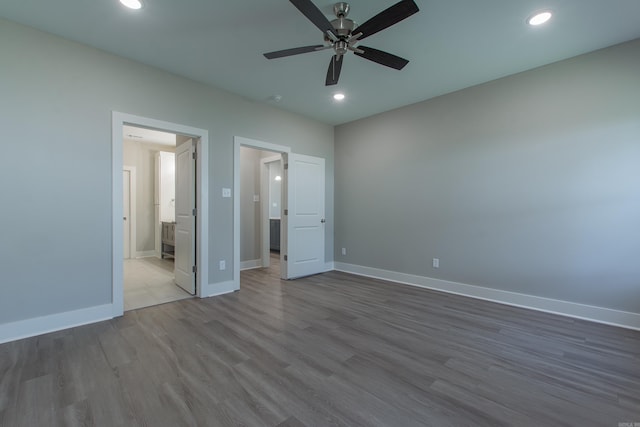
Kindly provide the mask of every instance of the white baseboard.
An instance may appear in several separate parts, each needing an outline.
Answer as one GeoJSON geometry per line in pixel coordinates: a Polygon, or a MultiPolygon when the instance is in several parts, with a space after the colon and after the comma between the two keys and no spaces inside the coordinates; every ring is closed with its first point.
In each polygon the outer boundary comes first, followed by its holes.
{"type": "Polygon", "coordinates": [[[246,270],[251,269],[258,268],[262,267],[262,261],[261,259],[257,259],[255,260],[241,261],[240,264],[240,270],[246,270]]]}
{"type": "Polygon", "coordinates": [[[640,330],[640,314],[587,305],[495,289],[431,278],[352,264],[335,262],[335,270],[378,279],[450,293],[540,311],[636,330],[640,330]]]}
{"type": "Polygon", "coordinates": [[[215,283],[204,286],[200,294],[200,298],[204,298],[216,296],[237,291],[239,288],[234,281],[227,281],[225,282],[215,283]]]}
{"type": "Polygon", "coordinates": [[[157,256],[157,252],[155,250],[151,250],[147,251],[137,251],[135,257],[138,258],[156,257],[157,256]]]}
{"type": "Polygon", "coordinates": [[[326,262],[325,265],[325,269],[324,271],[326,272],[335,270],[335,262],[331,261],[332,262],[326,262]]]}
{"type": "Polygon", "coordinates": [[[2,324],[0,324],[0,344],[21,339],[70,328],[113,318],[112,314],[113,310],[112,304],[107,304],[71,311],[49,315],[2,324]]]}

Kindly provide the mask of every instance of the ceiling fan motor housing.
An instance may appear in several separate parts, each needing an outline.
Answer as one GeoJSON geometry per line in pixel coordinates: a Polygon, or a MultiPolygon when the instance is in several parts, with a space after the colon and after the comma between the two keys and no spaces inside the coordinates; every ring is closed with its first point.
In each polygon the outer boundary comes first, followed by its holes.
{"type": "Polygon", "coordinates": [[[331,23],[335,31],[336,35],[340,38],[346,38],[351,35],[352,31],[357,26],[353,20],[346,18],[339,18],[331,21],[331,23]]]}

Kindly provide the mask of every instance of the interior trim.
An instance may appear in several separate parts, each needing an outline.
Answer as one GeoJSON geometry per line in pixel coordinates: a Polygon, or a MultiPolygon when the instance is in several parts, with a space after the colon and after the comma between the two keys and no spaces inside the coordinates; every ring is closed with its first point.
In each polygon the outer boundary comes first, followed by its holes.
{"type": "Polygon", "coordinates": [[[439,291],[535,310],[615,326],[636,330],[640,330],[640,314],[558,300],[501,290],[437,279],[346,263],[335,262],[335,270],[367,277],[439,291]]]}
{"type": "Polygon", "coordinates": [[[137,251],[135,255],[135,258],[141,258],[156,257],[160,258],[160,255],[154,250],[149,250],[147,251],[137,251]]]}
{"type": "Polygon", "coordinates": [[[113,308],[111,303],[97,306],[32,318],[8,323],[0,324],[0,344],[8,342],[40,335],[105,320],[113,319],[113,308]]]}
{"type": "Polygon", "coordinates": [[[262,259],[256,259],[254,260],[241,261],[240,264],[240,270],[244,270],[257,268],[261,268],[262,266],[262,259]]]}
{"type": "Polygon", "coordinates": [[[234,292],[239,290],[236,286],[234,281],[226,281],[224,282],[215,283],[202,286],[202,293],[201,298],[211,297],[225,294],[234,292]]]}

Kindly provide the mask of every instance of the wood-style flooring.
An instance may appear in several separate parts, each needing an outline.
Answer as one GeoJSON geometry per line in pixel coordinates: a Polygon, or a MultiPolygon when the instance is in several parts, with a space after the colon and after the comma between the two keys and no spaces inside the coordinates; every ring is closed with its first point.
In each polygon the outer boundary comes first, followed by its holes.
{"type": "Polygon", "coordinates": [[[281,281],[273,270],[257,269],[243,272],[240,292],[202,300],[190,299],[128,312],[121,318],[0,345],[0,426],[290,426],[612,426],[640,424],[640,332],[603,325],[334,272],[288,282],[281,281]]]}

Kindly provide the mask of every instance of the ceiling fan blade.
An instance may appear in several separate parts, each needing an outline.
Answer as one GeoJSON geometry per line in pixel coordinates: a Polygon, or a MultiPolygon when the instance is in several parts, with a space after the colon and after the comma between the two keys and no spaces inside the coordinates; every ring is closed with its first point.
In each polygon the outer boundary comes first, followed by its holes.
{"type": "Polygon", "coordinates": [[[314,45],[310,46],[307,46],[295,48],[288,49],[266,53],[262,54],[268,59],[272,59],[301,54],[306,53],[322,50],[326,47],[323,45],[314,45]]]}
{"type": "Polygon", "coordinates": [[[331,60],[327,73],[325,85],[328,86],[337,84],[339,79],[343,61],[343,55],[334,55],[331,60]]]}
{"type": "Polygon", "coordinates": [[[419,11],[418,7],[413,0],[403,0],[376,15],[358,27],[353,31],[354,35],[361,33],[362,35],[357,39],[361,40],[389,27],[405,19],[419,11]]]}
{"type": "Polygon", "coordinates": [[[382,51],[372,48],[364,46],[358,46],[357,50],[354,51],[354,54],[369,60],[385,66],[399,70],[403,69],[407,65],[409,61],[395,55],[382,51]]]}
{"type": "Polygon", "coordinates": [[[290,0],[291,3],[303,14],[318,28],[325,34],[329,33],[329,34],[333,35],[333,39],[337,38],[333,27],[330,22],[324,14],[309,0],[290,0]]]}

